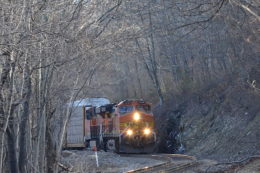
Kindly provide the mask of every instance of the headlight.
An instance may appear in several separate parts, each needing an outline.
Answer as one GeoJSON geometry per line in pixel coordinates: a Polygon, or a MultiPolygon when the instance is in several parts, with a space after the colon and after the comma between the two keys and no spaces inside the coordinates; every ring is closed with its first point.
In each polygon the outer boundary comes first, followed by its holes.
{"type": "Polygon", "coordinates": [[[135,114],[134,112],[134,117],[133,117],[135,121],[139,121],[140,119],[140,115],[137,111],[135,114]]]}
{"type": "Polygon", "coordinates": [[[151,130],[149,128],[145,128],[143,132],[146,136],[147,135],[151,134],[151,130]]]}
{"type": "Polygon", "coordinates": [[[129,129],[128,129],[126,133],[127,133],[128,137],[129,136],[133,135],[133,130],[129,129]]]}

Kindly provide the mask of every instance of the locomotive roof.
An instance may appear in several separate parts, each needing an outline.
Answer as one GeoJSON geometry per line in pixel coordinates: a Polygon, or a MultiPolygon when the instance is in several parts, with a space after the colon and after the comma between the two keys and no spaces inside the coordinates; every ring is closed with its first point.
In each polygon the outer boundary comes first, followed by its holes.
{"type": "Polygon", "coordinates": [[[128,99],[130,100],[125,100],[118,103],[118,105],[125,105],[140,104],[146,104],[150,105],[150,103],[143,101],[145,100],[139,99],[128,99]]]}

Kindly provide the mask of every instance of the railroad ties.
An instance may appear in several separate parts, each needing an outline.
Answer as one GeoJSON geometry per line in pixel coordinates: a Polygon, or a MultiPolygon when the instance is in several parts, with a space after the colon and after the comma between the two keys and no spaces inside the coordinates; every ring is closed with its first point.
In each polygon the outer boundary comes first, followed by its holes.
{"type": "Polygon", "coordinates": [[[184,169],[198,165],[199,163],[196,158],[191,156],[179,154],[160,154],[156,155],[146,155],[148,156],[143,155],[135,156],[136,157],[152,158],[153,159],[164,161],[165,162],[157,165],[149,166],[139,169],[129,171],[126,173],[170,173],[175,171],[179,171],[184,169]]]}

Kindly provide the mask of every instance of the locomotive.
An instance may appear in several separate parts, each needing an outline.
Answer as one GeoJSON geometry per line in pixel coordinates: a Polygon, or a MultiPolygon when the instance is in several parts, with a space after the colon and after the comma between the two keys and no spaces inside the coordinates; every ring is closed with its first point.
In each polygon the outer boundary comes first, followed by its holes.
{"type": "Polygon", "coordinates": [[[99,106],[87,105],[82,106],[83,113],[82,124],[84,146],[88,146],[91,142],[95,141],[98,147],[106,149],[113,149],[117,152],[128,153],[149,153],[153,152],[155,148],[156,138],[156,133],[154,127],[154,118],[151,109],[151,104],[142,100],[125,100],[115,104],[107,104],[99,106]]]}

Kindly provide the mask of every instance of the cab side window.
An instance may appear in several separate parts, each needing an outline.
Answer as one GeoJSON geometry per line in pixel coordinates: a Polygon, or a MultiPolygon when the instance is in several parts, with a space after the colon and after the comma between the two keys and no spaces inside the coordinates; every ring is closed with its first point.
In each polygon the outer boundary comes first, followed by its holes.
{"type": "Polygon", "coordinates": [[[136,109],[139,111],[147,113],[151,113],[151,107],[148,105],[139,105],[135,107],[137,108],[136,109]]]}
{"type": "Polygon", "coordinates": [[[121,106],[120,105],[119,110],[120,115],[125,115],[123,114],[129,113],[133,111],[133,106],[121,106]]]}

